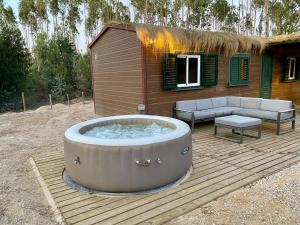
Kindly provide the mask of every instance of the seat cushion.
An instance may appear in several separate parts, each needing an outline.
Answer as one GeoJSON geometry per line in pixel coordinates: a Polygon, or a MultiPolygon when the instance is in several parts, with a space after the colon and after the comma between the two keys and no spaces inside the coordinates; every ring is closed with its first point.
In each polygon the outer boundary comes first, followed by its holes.
{"type": "Polygon", "coordinates": [[[235,107],[217,107],[219,108],[215,108],[204,110],[206,112],[210,112],[215,114],[216,116],[231,115],[234,110],[237,110],[241,108],[235,107]]]}
{"type": "Polygon", "coordinates": [[[196,100],[196,110],[203,110],[211,108],[213,108],[212,101],[210,98],[208,99],[202,99],[196,100]]]}
{"type": "Polygon", "coordinates": [[[215,114],[211,112],[197,111],[194,112],[195,120],[203,120],[211,118],[214,118],[215,116],[215,114]]]}
{"type": "Polygon", "coordinates": [[[215,97],[217,98],[213,98],[211,99],[213,108],[224,107],[228,106],[227,105],[227,98],[225,97],[215,97]]]}
{"type": "Polygon", "coordinates": [[[247,117],[235,115],[231,115],[233,116],[229,116],[223,117],[215,118],[215,123],[218,124],[226,125],[236,127],[247,127],[252,126],[259,125],[263,122],[260,119],[247,117]]]}
{"type": "MultiPolygon", "coordinates": [[[[195,120],[203,120],[211,118],[214,118],[215,116],[215,114],[211,112],[198,111],[194,111],[194,114],[195,120]]],[[[177,118],[188,121],[191,121],[192,119],[192,115],[191,113],[183,112],[177,112],[177,118]]]]}
{"type": "Polygon", "coordinates": [[[226,97],[227,99],[227,106],[230,107],[240,107],[241,105],[241,97],[232,96],[228,96],[226,97]]]}
{"type": "Polygon", "coordinates": [[[270,111],[282,111],[287,110],[292,108],[292,103],[291,101],[283,100],[278,100],[266,99],[262,99],[261,104],[261,105],[260,109],[270,111]]]}
{"type": "MultiPolygon", "coordinates": [[[[240,110],[235,110],[234,109],[233,114],[238,115],[252,117],[263,119],[273,120],[277,120],[278,112],[272,111],[261,110],[255,109],[238,109],[240,110]]],[[[292,113],[282,113],[281,116],[281,120],[283,120],[288,119],[292,117],[292,113]]]]}
{"type": "Polygon", "coordinates": [[[177,101],[176,104],[176,108],[178,109],[190,111],[195,111],[196,109],[196,100],[186,100],[184,101],[177,101]]]}
{"type": "Polygon", "coordinates": [[[261,100],[263,99],[259,98],[245,97],[241,97],[241,106],[242,108],[251,109],[260,109],[261,104],[261,100]]]}

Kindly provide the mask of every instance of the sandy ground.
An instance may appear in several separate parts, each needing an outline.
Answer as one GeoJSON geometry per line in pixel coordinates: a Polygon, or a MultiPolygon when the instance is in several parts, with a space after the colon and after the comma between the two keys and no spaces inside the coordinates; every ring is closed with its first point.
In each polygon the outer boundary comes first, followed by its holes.
{"type": "MultiPolygon", "coordinates": [[[[0,115],[0,225],[13,224],[43,225],[50,224],[57,224],[44,197],[41,189],[35,177],[29,162],[30,156],[35,154],[60,150],[63,148],[63,133],[70,126],[81,121],[97,117],[93,111],[93,102],[86,102],[86,104],[78,103],[74,104],[70,107],[60,104],[54,105],[53,110],[49,110],[49,106],[44,106],[34,111],[30,111],[23,113],[6,113],[0,115]]],[[[249,187],[244,188],[223,197],[185,215],[171,221],[167,224],[185,225],[190,224],[213,224],[217,225],[244,224],[281,224],[300,224],[300,163],[279,173],[258,182],[249,187]]]]}

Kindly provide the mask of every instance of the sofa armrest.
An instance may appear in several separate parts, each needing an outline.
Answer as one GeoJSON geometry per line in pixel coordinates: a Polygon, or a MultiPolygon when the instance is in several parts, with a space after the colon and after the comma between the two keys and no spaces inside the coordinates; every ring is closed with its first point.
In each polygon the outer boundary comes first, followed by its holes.
{"type": "Polygon", "coordinates": [[[194,111],[182,110],[183,109],[174,108],[174,111],[177,118],[176,112],[178,112],[189,113],[191,116],[191,121],[193,124],[195,120],[194,111]]]}
{"type": "Polygon", "coordinates": [[[293,114],[292,118],[295,118],[296,116],[296,108],[295,110],[294,105],[292,109],[291,109],[280,111],[278,112],[277,121],[280,121],[281,120],[281,116],[283,113],[287,113],[292,112],[293,114]]]}
{"type": "Polygon", "coordinates": [[[173,109],[176,111],[185,112],[194,114],[193,113],[195,112],[192,111],[184,110],[176,108],[173,109]]]}

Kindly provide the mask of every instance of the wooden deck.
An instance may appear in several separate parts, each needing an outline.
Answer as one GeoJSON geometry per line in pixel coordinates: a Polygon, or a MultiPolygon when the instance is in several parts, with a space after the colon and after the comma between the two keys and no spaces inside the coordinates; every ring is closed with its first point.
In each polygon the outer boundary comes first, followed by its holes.
{"type": "Polygon", "coordinates": [[[85,225],[92,224],[126,224],[130,225],[137,224],[161,224],[203,205],[219,197],[231,192],[300,161],[300,123],[298,119],[296,131],[280,136],[275,136],[275,125],[264,125],[261,139],[245,138],[242,145],[213,137],[213,124],[201,124],[197,126],[193,135],[193,162],[194,168],[190,178],[176,188],[163,191],[155,194],[121,197],[102,197],[76,191],[64,183],[62,179],[62,172],[64,167],[63,152],[39,155],[33,157],[35,168],[39,174],[38,178],[43,188],[49,202],[53,208],[57,207],[57,215],[67,224],[85,225]]]}

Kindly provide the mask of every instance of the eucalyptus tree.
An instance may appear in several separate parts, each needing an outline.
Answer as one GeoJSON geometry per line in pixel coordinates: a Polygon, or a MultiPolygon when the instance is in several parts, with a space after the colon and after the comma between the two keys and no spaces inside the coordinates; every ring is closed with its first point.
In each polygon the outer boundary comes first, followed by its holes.
{"type": "Polygon", "coordinates": [[[221,30],[223,27],[224,29],[225,21],[227,16],[231,10],[231,7],[227,0],[215,0],[212,4],[211,8],[212,14],[214,18],[214,24],[213,22],[214,28],[214,30],[221,30]]]}
{"type": "Polygon", "coordinates": [[[4,0],[0,0],[0,21],[1,21],[6,24],[10,25],[14,25],[16,24],[16,20],[13,10],[10,6],[5,7],[3,1],[4,0]]]}
{"type": "Polygon", "coordinates": [[[49,2],[49,6],[50,12],[52,16],[53,20],[53,24],[55,28],[56,27],[58,23],[58,15],[60,10],[59,5],[59,0],[48,0],[49,2]]]}
{"type": "Polygon", "coordinates": [[[82,2],[82,0],[69,0],[67,4],[68,11],[66,19],[66,21],[69,32],[75,42],[75,39],[78,33],[77,24],[81,22],[80,14],[80,10],[79,8],[82,2]]]}
{"type": "Polygon", "coordinates": [[[23,25],[25,36],[26,42],[29,49],[31,49],[32,44],[33,44],[38,27],[36,15],[36,8],[34,0],[20,0],[19,3],[19,17],[22,27],[23,25]]]}
{"type": "Polygon", "coordinates": [[[48,30],[48,17],[47,8],[47,4],[46,0],[36,0],[36,5],[35,3],[36,9],[35,14],[37,18],[38,28],[41,32],[47,32],[48,30]]]}
{"type": "Polygon", "coordinates": [[[178,27],[180,24],[180,15],[179,15],[182,3],[181,5],[181,1],[183,0],[174,0],[170,2],[172,3],[170,4],[169,5],[170,15],[170,19],[168,25],[172,26],[173,27],[178,27]]]}
{"type": "Polygon", "coordinates": [[[188,19],[189,19],[189,24],[194,28],[209,30],[211,29],[211,23],[210,19],[211,15],[211,8],[213,1],[211,0],[190,0],[190,10],[191,12],[188,19]]]}
{"type": "MultiPolygon", "coordinates": [[[[255,12],[255,16],[256,14],[257,9],[258,11],[260,10],[259,18],[259,22],[257,26],[257,29],[256,30],[259,36],[261,36],[263,31],[263,27],[264,13],[264,0],[253,0],[253,5],[255,12]]],[[[255,21],[254,23],[254,27],[256,27],[255,21]]]]}
{"type": "Polygon", "coordinates": [[[298,0],[276,0],[278,1],[274,1],[270,2],[270,18],[274,26],[272,30],[273,34],[288,34],[294,32],[299,32],[300,28],[300,22],[299,18],[300,12],[300,1],[298,0]]]}

